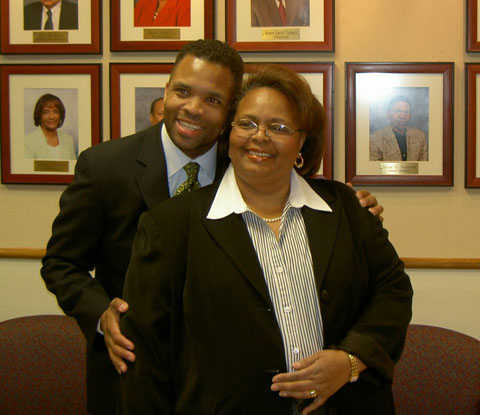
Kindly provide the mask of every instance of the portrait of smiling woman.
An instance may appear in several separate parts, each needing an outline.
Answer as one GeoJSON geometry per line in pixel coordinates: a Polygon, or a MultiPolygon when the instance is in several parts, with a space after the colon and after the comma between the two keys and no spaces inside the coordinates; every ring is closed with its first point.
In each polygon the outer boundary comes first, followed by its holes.
{"type": "Polygon", "coordinates": [[[33,114],[34,125],[37,127],[30,133],[25,136],[24,158],[59,160],[76,160],[76,154],[74,140],[70,134],[59,130],[65,121],[66,113],[65,107],[60,98],[52,94],[44,94],[37,100],[33,114]]]}

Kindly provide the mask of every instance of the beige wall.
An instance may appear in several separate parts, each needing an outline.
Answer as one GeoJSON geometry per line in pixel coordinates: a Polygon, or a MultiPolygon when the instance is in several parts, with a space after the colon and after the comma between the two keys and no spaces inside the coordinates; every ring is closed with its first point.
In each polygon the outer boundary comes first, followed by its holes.
{"type": "MultiPolygon", "coordinates": [[[[452,270],[406,270],[410,276],[415,291],[412,322],[419,324],[435,325],[458,331],[480,339],[480,303],[477,296],[480,291],[480,279],[477,271],[471,270],[456,271],[452,270]],[[455,290],[451,290],[453,280],[455,284],[455,290]]],[[[36,260],[26,260],[0,259],[0,321],[16,317],[39,314],[62,314],[61,310],[57,305],[55,297],[46,290],[39,275],[40,261],[36,260]]]]}
{"type": "MultiPolygon", "coordinates": [[[[275,61],[280,62],[335,61],[335,119],[334,172],[336,180],[344,180],[345,98],[344,63],[352,61],[364,62],[371,61],[399,62],[444,61],[455,62],[454,135],[454,186],[444,188],[370,187],[386,209],[385,224],[400,255],[405,257],[480,258],[480,222],[477,218],[480,211],[480,189],[464,189],[465,113],[464,62],[480,62],[480,56],[465,54],[465,0],[404,0],[400,2],[384,0],[335,0],[335,37],[336,49],[334,54],[303,53],[257,54],[244,54],[245,61],[275,61]]],[[[58,198],[64,186],[44,186],[0,185],[0,247],[43,247],[49,237],[51,221],[57,213],[58,198]]],[[[464,310],[469,306],[479,308],[470,294],[479,292],[480,271],[414,271],[413,275],[417,293],[415,306],[418,317],[426,322],[431,321],[446,307],[464,310]]],[[[109,2],[103,2],[103,56],[64,57],[40,56],[0,56],[0,63],[103,63],[103,131],[105,139],[109,139],[109,107],[108,62],[171,62],[175,55],[171,53],[140,53],[112,54],[109,50],[109,2]]],[[[29,261],[0,261],[0,288],[7,286],[12,294],[4,304],[10,304],[13,310],[16,304],[24,304],[24,312],[31,310],[23,299],[15,299],[29,286],[29,301],[35,302],[36,291],[43,297],[43,287],[31,282],[30,271],[36,270],[29,261]],[[17,264],[20,276],[16,276],[17,264]]],[[[468,319],[468,312],[452,315],[444,322],[480,337],[480,330],[474,318],[468,319]]],[[[217,38],[224,39],[224,1],[217,0],[217,38]]],[[[0,311],[0,316],[12,315],[4,306],[0,311]]],[[[23,311],[16,309],[15,316],[23,311]]]]}

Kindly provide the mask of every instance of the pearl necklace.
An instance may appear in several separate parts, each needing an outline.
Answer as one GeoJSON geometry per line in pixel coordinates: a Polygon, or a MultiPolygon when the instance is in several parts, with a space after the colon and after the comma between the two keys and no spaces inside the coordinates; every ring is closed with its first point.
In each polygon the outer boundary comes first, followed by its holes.
{"type": "Polygon", "coordinates": [[[256,214],[256,215],[262,219],[267,223],[273,223],[281,221],[281,220],[283,216],[283,212],[281,216],[272,218],[266,218],[260,215],[256,212],[249,206],[247,205],[251,212],[256,214]]]}
{"type": "Polygon", "coordinates": [[[276,222],[281,221],[282,217],[283,216],[278,216],[280,217],[271,218],[267,218],[261,217],[264,221],[268,223],[272,223],[276,222]]]}

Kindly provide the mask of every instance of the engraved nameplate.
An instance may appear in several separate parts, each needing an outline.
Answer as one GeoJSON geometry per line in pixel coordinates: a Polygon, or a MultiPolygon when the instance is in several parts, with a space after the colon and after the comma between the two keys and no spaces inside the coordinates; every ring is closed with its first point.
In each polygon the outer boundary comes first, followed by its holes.
{"type": "Polygon", "coordinates": [[[39,31],[37,32],[33,32],[33,43],[68,43],[68,31],[39,31]]]}
{"type": "Polygon", "coordinates": [[[381,174],[386,175],[414,175],[419,173],[419,163],[413,162],[381,162],[380,165],[381,174]]]}
{"type": "Polygon", "coordinates": [[[273,41],[278,40],[300,40],[300,29],[262,29],[262,40],[269,40],[273,41]]]}
{"type": "Polygon", "coordinates": [[[38,160],[34,160],[34,171],[39,172],[68,172],[69,170],[69,162],[67,161],[54,161],[38,160]]]}
{"type": "Polygon", "coordinates": [[[149,29],[144,29],[144,39],[147,40],[170,39],[176,40],[180,40],[180,33],[181,35],[180,29],[167,29],[147,28],[149,29]]]}

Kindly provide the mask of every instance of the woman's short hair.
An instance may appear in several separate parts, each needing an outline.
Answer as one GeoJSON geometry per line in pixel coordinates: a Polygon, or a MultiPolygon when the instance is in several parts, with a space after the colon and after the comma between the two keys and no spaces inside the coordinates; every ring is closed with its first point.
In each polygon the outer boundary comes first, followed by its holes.
{"type": "Polygon", "coordinates": [[[65,108],[60,98],[52,94],[47,93],[41,96],[37,101],[35,106],[33,115],[34,121],[35,126],[40,126],[41,122],[41,115],[43,110],[47,103],[54,103],[55,107],[59,110],[60,114],[60,120],[58,126],[59,129],[62,126],[65,119],[65,112],[66,114],[65,108]]]}
{"type": "Polygon", "coordinates": [[[237,103],[250,91],[257,88],[268,87],[276,90],[284,95],[295,109],[299,119],[298,128],[302,130],[306,136],[305,142],[301,150],[304,161],[303,167],[297,169],[300,174],[305,177],[311,176],[317,172],[320,166],[323,156],[325,139],[324,132],[326,115],[322,105],[314,95],[307,81],[300,75],[294,71],[279,65],[269,64],[265,65],[257,66],[255,71],[249,74],[243,84],[241,92],[237,98],[237,103]]]}

